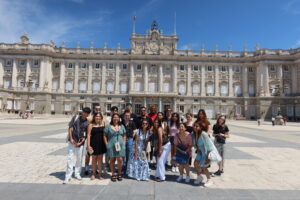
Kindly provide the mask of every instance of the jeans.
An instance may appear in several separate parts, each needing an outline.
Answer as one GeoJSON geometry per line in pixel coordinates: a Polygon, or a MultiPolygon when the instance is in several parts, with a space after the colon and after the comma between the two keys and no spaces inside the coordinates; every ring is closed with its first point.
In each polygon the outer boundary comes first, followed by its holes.
{"type": "Polygon", "coordinates": [[[127,138],[126,143],[126,150],[125,148],[126,152],[126,157],[124,158],[123,165],[123,174],[126,174],[127,169],[127,165],[129,158],[129,154],[133,147],[133,138],[127,138]]]}

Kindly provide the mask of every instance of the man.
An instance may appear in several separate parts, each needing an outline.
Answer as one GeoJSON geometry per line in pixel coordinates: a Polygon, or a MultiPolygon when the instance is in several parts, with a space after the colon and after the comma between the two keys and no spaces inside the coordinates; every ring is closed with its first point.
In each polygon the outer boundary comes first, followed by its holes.
{"type": "Polygon", "coordinates": [[[172,112],[172,109],[171,108],[167,108],[165,111],[165,121],[166,121],[169,126],[170,124],[172,112]]]}
{"type": "Polygon", "coordinates": [[[127,165],[129,157],[130,150],[132,150],[133,146],[133,138],[134,138],[137,131],[136,128],[135,124],[133,120],[131,120],[131,114],[130,110],[125,110],[124,115],[123,114],[124,119],[122,120],[122,124],[123,124],[126,130],[126,156],[123,162],[123,173],[125,176],[127,169],[127,165]]]}
{"type": "Polygon", "coordinates": [[[74,155],[76,156],[75,173],[75,178],[79,180],[81,180],[81,175],[80,177],[82,161],[83,148],[86,137],[87,129],[89,122],[87,118],[91,111],[90,108],[86,107],[82,109],[82,112],[80,116],[76,115],[72,119],[69,123],[68,136],[68,147],[67,162],[67,166],[65,178],[63,184],[67,184],[70,180],[72,176],[73,172],[73,163],[74,155]]]}
{"type": "Polygon", "coordinates": [[[137,117],[137,119],[136,123],[137,129],[141,128],[141,126],[142,120],[146,119],[148,122],[151,128],[153,125],[152,119],[148,117],[146,112],[146,108],[144,106],[140,108],[140,115],[141,116],[137,117]]]}
{"type": "Polygon", "coordinates": [[[136,120],[137,116],[132,112],[132,104],[128,103],[127,103],[125,108],[124,113],[121,114],[120,117],[122,120],[123,122],[124,118],[124,115],[126,111],[129,111],[130,113],[130,120],[136,122],[136,120]]]}
{"type": "Polygon", "coordinates": [[[147,115],[150,119],[151,117],[152,122],[154,122],[155,118],[156,120],[157,114],[157,110],[156,106],[152,105],[150,108],[150,113],[147,115]]]}
{"type": "MultiPolygon", "coordinates": [[[[99,103],[95,103],[93,109],[93,111],[87,118],[90,124],[92,121],[94,113],[98,113],[101,112],[101,107],[99,103]]],[[[89,173],[89,167],[90,159],[90,155],[87,150],[85,158],[85,175],[87,176],[89,173]]]]}
{"type": "Polygon", "coordinates": [[[110,116],[108,116],[107,115],[105,124],[108,125],[106,124],[110,124],[111,120],[111,116],[116,113],[118,113],[118,107],[116,106],[112,106],[110,110],[110,116]]]}

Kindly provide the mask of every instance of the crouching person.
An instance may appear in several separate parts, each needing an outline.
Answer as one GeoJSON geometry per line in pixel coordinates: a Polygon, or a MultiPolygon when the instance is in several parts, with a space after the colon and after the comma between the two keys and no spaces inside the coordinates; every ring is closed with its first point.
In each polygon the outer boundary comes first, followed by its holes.
{"type": "Polygon", "coordinates": [[[87,128],[89,124],[89,122],[87,118],[91,111],[89,107],[84,107],[82,111],[81,115],[75,115],[69,123],[67,149],[68,149],[67,158],[67,166],[65,178],[63,184],[67,184],[70,180],[72,176],[73,172],[73,165],[74,155],[76,156],[75,173],[75,175],[74,173],[76,179],[81,180],[81,172],[82,162],[84,143],[86,138],[87,128]]]}

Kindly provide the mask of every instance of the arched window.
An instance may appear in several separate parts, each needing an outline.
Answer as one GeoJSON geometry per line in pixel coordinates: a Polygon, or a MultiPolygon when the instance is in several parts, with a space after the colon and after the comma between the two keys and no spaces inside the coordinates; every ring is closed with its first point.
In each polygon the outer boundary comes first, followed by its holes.
{"type": "Polygon", "coordinates": [[[249,84],[249,96],[253,97],[254,95],[255,97],[255,89],[254,84],[249,84]]]}
{"type": "Polygon", "coordinates": [[[207,93],[207,96],[213,96],[214,94],[214,84],[212,83],[208,83],[207,86],[207,91],[206,89],[207,93]]]}
{"type": "Polygon", "coordinates": [[[241,84],[240,86],[240,84],[236,84],[235,86],[234,84],[234,96],[238,97],[242,96],[241,84]]]}
{"type": "Polygon", "coordinates": [[[114,82],[112,81],[108,81],[107,84],[107,91],[108,93],[112,93],[114,90],[114,82]]]}
{"type": "Polygon", "coordinates": [[[79,82],[79,89],[80,93],[85,93],[87,89],[87,81],[85,80],[83,80],[79,82]]]}
{"type": "Polygon", "coordinates": [[[5,80],[4,78],[4,88],[6,89],[11,87],[11,79],[6,78],[5,80]]]}
{"type": "Polygon", "coordinates": [[[154,82],[150,82],[149,85],[149,92],[156,92],[157,90],[157,84],[154,82]]]}
{"type": "Polygon", "coordinates": [[[66,93],[67,92],[69,92],[73,91],[73,81],[71,80],[67,80],[65,86],[66,93]]]}
{"type": "Polygon", "coordinates": [[[198,83],[194,83],[192,86],[192,92],[194,96],[199,96],[200,94],[200,84],[198,83]]]}
{"type": "Polygon", "coordinates": [[[220,90],[221,96],[228,96],[228,85],[226,84],[221,84],[220,90]]]}
{"type": "Polygon", "coordinates": [[[96,93],[100,92],[100,81],[94,81],[92,87],[93,93],[96,93]]]}
{"type": "Polygon", "coordinates": [[[120,85],[120,93],[124,94],[128,92],[127,82],[121,82],[120,85]]]}
{"type": "Polygon", "coordinates": [[[169,82],[164,82],[163,87],[163,91],[169,93],[167,92],[171,92],[171,86],[169,82]]]}
{"type": "Polygon", "coordinates": [[[186,93],[186,84],[182,82],[183,83],[179,83],[178,91],[180,95],[185,95],[186,93]]]}
{"type": "Polygon", "coordinates": [[[137,92],[141,92],[142,90],[142,83],[139,81],[135,82],[135,86],[134,84],[135,90],[137,92]]]}

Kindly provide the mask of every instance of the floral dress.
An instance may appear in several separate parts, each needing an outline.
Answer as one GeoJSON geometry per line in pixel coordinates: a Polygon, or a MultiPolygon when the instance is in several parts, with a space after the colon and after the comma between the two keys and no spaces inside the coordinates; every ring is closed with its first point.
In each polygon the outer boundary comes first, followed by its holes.
{"type": "Polygon", "coordinates": [[[138,152],[137,159],[135,159],[136,143],[135,141],[131,150],[130,148],[128,165],[127,166],[127,172],[126,172],[129,177],[139,180],[148,180],[150,177],[150,171],[148,163],[147,158],[143,158],[142,154],[144,154],[141,152],[145,151],[145,141],[150,137],[151,133],[150,131],[147,131],[146,135],[144,135],[142,130],[140,128],[137,134],[137,138],[138,152]]]}

